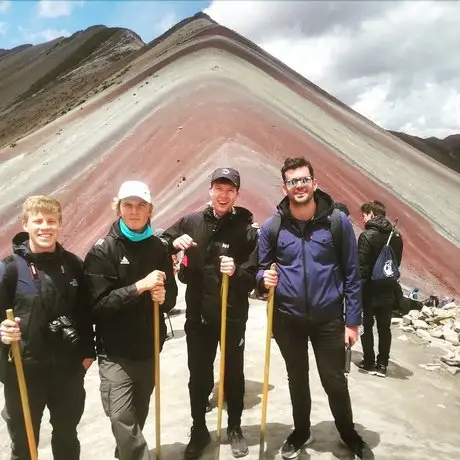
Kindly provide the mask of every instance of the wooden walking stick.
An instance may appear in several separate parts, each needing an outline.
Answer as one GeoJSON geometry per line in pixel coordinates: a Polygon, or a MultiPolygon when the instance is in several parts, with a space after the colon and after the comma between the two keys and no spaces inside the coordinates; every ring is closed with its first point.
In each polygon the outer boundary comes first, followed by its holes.
{"type": "Polygon", "coordinates": [[[221,306],[221,321],[220,344],[220,367],[219,378],[218,401],[217,428],[218,454],[220,450],[222,415],[224,392],[225,366],[226,340],[227,307],[228,289],[229,278],[227,274],[223,274],[222,281],[222,288],[221,295],[222,299],[221,306]]]}
{"type": "MultiPolygon", "coordinates": [[[[264,375],[262,397],[262,408],[261,427],[259,453],[259,460],[262,460],[264,455],[267,410],[268,396],[268,390],[270,366],[271,339],[272,333],[273,323],[274,297],[275,287],[271,286],[269,289],[267,319],[266,342],[265,352],[264,375]]],[[[270,268],[272,270],[276,270],[276,265],[272,264],[270,268]]]]}
{"type": "MultiPolygon", "coordinates": [[[[19,342],[11,342],[11,348],[18,381],[22,406],[24,417],[26,432],[29,448],[31,460],[38,460],[38,455],[34,433],[30,411],[27,389],[20,351],[19,342]]],[[[12,309],[6,309],[7,319],[14,321],[15,317],[12,309]]]]}
{"type": "Polygon", "coordinates": [[[160,319],[160,306],[158,301],[154,301],[154,365],[155,399],[155,424],[156,446],[156,459],[159,460],[161,457],[161,444],[160,429],[161,417],[160,394],[160,327],[159,323],[160,319]]]}

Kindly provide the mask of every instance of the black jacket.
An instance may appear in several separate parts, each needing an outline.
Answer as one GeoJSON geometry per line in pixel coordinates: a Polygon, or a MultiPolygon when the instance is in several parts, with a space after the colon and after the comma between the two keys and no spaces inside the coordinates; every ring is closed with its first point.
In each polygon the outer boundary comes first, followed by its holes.
{"type": "MultiPolygon", "coordinates": [[[[118,220],[112,226],[107,236],[98,240],[88,253],[84,262],[85,279],[90,296],[94,319],[96,326],[96,339],[98,353],[105,353],[110,356],[136,360],[150,359],[153,355],[153,303],[149,291],[138,295],[135,283],[154,270],[164,271],[166,275],[166,298],[161,310],[164,314],[174,307],[177,295],[177,287],[173,272],[172,261],[164,245],[158,237],[154,236],[140,242],[132,242],[122,235],[118,220]]],[[[163,337],[167,333],[163,314],[160,314],[160,326],[163,337]]]]}
{"type": "MultiPolygon", "coordinates": [[[[50,366],[63,371],[79,369],[83,358],[95,358],[93,330],[87,296],[82,283],[82,261],[75,255],[67,251],[58,244],[55,252],[35,254],[30,251],[28,234],[22,231],[13,238],[13,253],[15,257],[10,256],[2,262],[0,281],[0,321],[6,318],[6,310],[14,304],[13,313],[21,319],[20,326],[22,338],[20,344],[24,366],[28,368],[49,370],[50,366]],[[70,319],[80,339],[76,345],[71,345],[68,341],[64,340],[60,329],[54,334],[49,328],[49,324],[60,316],[65,316],[70,319]],[[17,273],[17,282],[7,278],[10,272],[17,273]],[[6,270],[7,264],[15,264],[17,270],[6,270]],[[32,272],[35,267],[37,275],[33,276],[32,272]]],[[[4,365],[9,346],[2,346],[2,365],[4,365]]]]}
{"type": "Polygon", "coordinates": [[[234,211],[220,218],[215,217],[212,207],[207,206],[205,210],[190,214],[180,219],[163,233],[162,238],[168,242],[170,253],[178,252],[172,246],[173,241],[178,237],[184,234],[189,234],[198,245],[190,248],[184,253],[187,257],[187,267],[183,275],[187,284],[186,297],[187,308],[186,313],[187,318],[199,321],[202,317],[209,322],[216,323],[220,322],[221,302],[221,289],[222,275],[220,271],[220,256],[224,255],[234,258],[236,269],[234,275],[229,278],[228,306],[227,317],[229,321],[246,321],[248,316],[248,294],[255,286],[255,276],[257,269],[257,229],[253,225],[253,216],[247,209],[240,207],[234,207],[234,211]]]}
{"type": "MultiPolygon", "coordinates": [[[[382,216],[377,216],[365,223],[365,229],[360,235],[358,239],[358,248],[360,263],[360,271],[363,282],[363,301],[364,307],[374,305],[393,306],[397,300],[398,296],[397,294],[398,286],[396,281],[392,280],[372,281],[371,279],[373,268],[382,248],[386,244],[392,228],[391,222],[386,218],[382,216]]],[[[397,228],[390,241],[390,245],[392,248],[399,266],[402,260],[403,244],[402,237],[397,228]]]]}

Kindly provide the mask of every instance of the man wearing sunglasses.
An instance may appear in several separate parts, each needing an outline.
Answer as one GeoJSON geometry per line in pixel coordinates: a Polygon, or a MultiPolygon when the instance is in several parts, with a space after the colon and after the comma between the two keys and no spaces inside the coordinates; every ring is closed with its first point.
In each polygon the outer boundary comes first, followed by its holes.
{"type": "Polygon", "coordinates": [[[304,447],[312,441],[310,429],[311,400],[309,386],[308,343],[310,339],[316,359],[320,379],[329,399],[329,404],[342,440],[359,459],[374,458],[371,450],[355,430],[350,399],[345,372],[345,346],[354,344],[358,338],[358,327],[361,323],[361,284],[356,240],[351,223],[344,213],[340,212],[340,252],[331,231],[331,220],[335,205],[331,197],[318,188],[311,163],[304,158],[287,158],[281,170],[285,197],[278,206],[279,217],[273,216],[264,223],[259,234],[259,266],[257,281],[261,290],[276,286],[273,334],[286,364],[295,430],[287,438],[281,449],[282,459],[297,459],[304,447]],[[273,221],[276,217],[281,220],[276,240],[272,236],[273,221]],[[344,297],[346,302],[345,316],[342,311],[344,297]],[[276,263],[276,271],[270,269],[271,263],[276,263]]]}

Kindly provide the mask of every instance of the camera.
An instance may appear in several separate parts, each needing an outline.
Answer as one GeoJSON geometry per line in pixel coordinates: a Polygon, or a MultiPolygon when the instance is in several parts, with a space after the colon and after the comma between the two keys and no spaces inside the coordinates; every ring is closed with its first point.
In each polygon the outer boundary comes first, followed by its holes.
{"type": "Polygon", "coordinates": [[[63,341],[68,343],[72,345],[76,345],[79,341],[79,337],[77,332],[73,326],[71,320],[65,316],[59,316],[54,320],[49,323],[48,327],[51,332],[55,335],[60,337],[63,341]]]}

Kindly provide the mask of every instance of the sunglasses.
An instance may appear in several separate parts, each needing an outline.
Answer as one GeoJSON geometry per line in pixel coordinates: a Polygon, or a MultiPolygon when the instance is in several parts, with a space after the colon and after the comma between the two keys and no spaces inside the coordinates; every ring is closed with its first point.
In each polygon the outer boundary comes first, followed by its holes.
{"type": "Polygon", "coordinates": [[[291,189],[299,185],[303,186],[311,184],[313,179],[311,176],[296,178],[283,181],[288,189],[291,189]]]}

